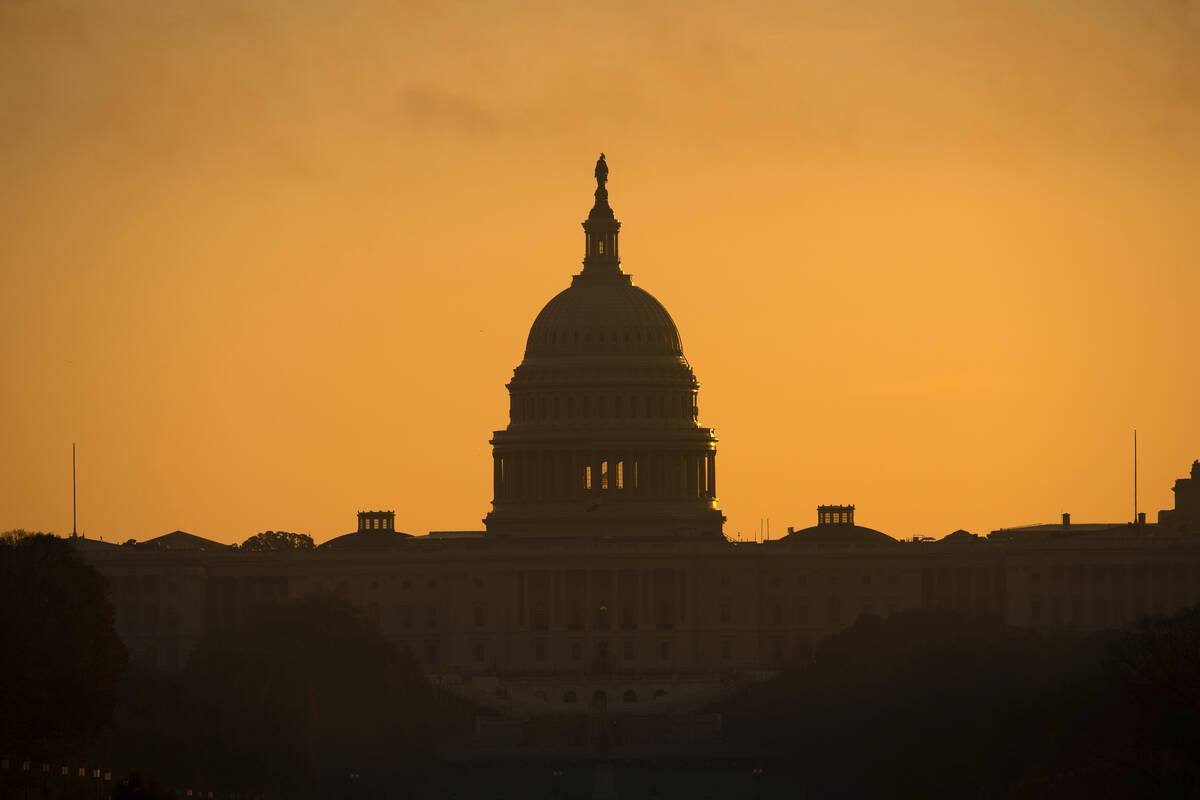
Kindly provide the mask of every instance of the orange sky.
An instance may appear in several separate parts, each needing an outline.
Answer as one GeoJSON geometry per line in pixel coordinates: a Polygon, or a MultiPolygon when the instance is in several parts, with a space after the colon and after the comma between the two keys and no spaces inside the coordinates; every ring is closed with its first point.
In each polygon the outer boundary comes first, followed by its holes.
{"type": "Polygon", "coordinates": [[[699,381],[701,419],[719,434],[718,483],[729,535],[813,524],[817,503],[857,503],[859,522],[902,537],[1051,521],[1067,510],[1081,523],[1131,517],[1131,428],[1140,429],[1142,509],[1171,507],[1170,486],[1200,454],[1200,269],[1200,4],[1176,0],[775,2],[439,3],[207,0],[0,0],[0,362],[2,373],[0,528],[71,530],[70,447],[79,442],[79,527],[92,537],[145,539],[177,528],[229,542],[268,528],[309,532],[319,541],[352,529],[357,509],[394,507],[401,530],[479,529],[491,498],[490,432],[507,424],[505,388],[537,310],[578,271],[596,154],[608,154],[612,206],[623,223],[622,266],[673,313],[699,381]]]}

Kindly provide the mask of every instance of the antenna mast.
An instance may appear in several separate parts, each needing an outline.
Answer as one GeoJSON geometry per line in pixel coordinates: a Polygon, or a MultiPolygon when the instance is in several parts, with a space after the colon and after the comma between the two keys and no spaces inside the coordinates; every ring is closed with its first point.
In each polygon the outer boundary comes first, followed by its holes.
{"type": "Polygon", "coordinates": [[[72,487],[73,527],[72,538],[77,538],[77,515],[76,492],[76,457],[75,453],[76,447],[74,442],[72,445],[72,487]]]}
{"type": "Polygon", "coordinates": [[[1138,497],[1137,474],[1137,432],[1135,427],[1133,434],[1133,488],[1134,516],[1133,518],[1135,525],[1138,521],[1138,497]]]}

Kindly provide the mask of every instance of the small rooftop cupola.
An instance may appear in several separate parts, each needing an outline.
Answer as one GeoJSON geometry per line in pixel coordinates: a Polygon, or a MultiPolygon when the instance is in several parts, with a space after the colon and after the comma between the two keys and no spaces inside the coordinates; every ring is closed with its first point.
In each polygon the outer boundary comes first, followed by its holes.
{"type": "Polygon", "coordinates": [[[358,514],[358,531],[378,530],[387,531],[395,531],[394,525],[395,511],[360,511],[358,514]]]}
{"type": "Polygon", "coordinates": [[[854,505],[822,505],[818,507],[818,526],[833,525],[854,525],[854,505]]]}
{"type": "Polygon", "coordinates": [[[585,255],[582,276],[592,277],[621,275],[618,244],[618,235],[620,226],[608,202],[608,194],[606,186],[609,170],[602,152],[596,163],[594,172],[597,185],[595,192],[595,202],[586,220],[582,223],[585,233],[585,255]]]}

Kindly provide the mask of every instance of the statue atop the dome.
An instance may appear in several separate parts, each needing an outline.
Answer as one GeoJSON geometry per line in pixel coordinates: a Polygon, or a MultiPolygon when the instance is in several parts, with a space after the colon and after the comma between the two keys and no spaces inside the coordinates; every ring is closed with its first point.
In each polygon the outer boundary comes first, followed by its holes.
{"type": "Polygon", "coordinates": [[[596,163],[595,170],[595,177],[599,188],[605,188],[609,170],[605,160],[605,156],[602,152],[596,163]]]}

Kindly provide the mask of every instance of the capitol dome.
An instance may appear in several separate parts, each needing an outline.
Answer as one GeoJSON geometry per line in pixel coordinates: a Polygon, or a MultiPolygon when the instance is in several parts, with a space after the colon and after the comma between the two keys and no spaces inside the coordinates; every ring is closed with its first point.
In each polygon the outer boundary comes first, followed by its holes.
{"type": "Polygon", "coordinates": [[[531,328],[525,351],[525,359],[550,356],[620,354],[659,355],[682,358],[682,346],[676,326],[665,308],[649,293],[633,284],[628,275],[622,274],[597,277],[576,275],[571,286],[550,300],[536,318],[531,328]]]}
{"type": "Polygon", "coordinates": [[[684,355],[678,329],[664,306],[620,269],[619,224],[608,202],[607,166],[602,156],[596,167],[595,202],[583,226],[586,237],[583,270],[543,307],[531,326],[523,358],[507,387],[510,397],[509,425],[493,436],[494,507],[485,520],[489,534],[512,536],[635,535],[657,537],[697,536],[720,537],[723,518],[716,503],[715,434],[698,423],[697,381],[684,355]]]}

